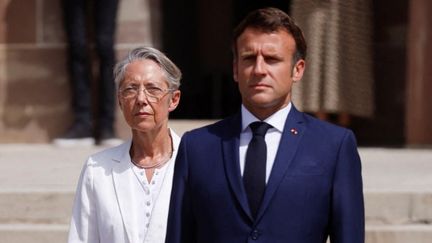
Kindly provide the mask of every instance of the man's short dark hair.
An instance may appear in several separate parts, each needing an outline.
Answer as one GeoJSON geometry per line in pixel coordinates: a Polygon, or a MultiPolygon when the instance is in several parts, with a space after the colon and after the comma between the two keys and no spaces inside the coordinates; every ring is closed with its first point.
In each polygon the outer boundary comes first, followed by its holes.
{"type": "Polygon", "coordinates": [[[294,65],[298,60],[306,58],[307,45],[301,29],[297,26],[292,18],[287,14],[281,10],[276,8],[270,7],[255,10],[248,14],[240,23],[234,30],[232,43],[234,58],[237,58],[237,40],[241,34],[245,31],[246,28],[254,28],[264,32],[265,33],[269,33],[277,31],[282,30],[286,31],[293,36],[296,46],[296,51],[293,57],[294,65]]]}

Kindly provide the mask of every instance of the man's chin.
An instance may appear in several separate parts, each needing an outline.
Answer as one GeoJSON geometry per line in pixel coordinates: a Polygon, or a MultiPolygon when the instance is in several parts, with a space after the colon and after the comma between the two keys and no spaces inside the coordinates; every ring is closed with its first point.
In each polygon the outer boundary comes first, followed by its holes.
{"type": "Polygon", "coordinates": [[[272,102],[273,104],[274,102],[271,98],[264,94],[258,94],[256,95],[255,95],[248,100],[250,104],[256,107],[263,107],[263,108],[271,106],[272,102]]]}
{"type": "Polygon", "coordinates": [[[247,104],[246,105],[244,101],[243,103],[248,107],[250,107],[254,109],[258,109],[262,110],[265,109],[269,109],[269,110],[281,108],[285,106],[289,103],[289,101],[283,100],[277,100],[273,99],[270,97],[262,95],[256,95],[246,100],[247,104]]]}

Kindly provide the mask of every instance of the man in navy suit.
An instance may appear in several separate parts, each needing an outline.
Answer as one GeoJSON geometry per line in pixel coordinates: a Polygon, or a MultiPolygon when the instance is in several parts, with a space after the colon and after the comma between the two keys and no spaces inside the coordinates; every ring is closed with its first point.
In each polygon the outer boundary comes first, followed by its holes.
{"type": "Polygon", "coordinates": [[[243,242],[288,243],[324,243],[329,236],[332,243],[364,243],[364,211],[360,160],[354,135],[351,131],[316,119],[297,110],[291,102],[291,85],[301,80],[305,67],[306,45],[302,32],[289,16],[276,8],[263,8],[250,13],[235,30],[233,43],[234,57],[233,66],[234,76],[243,99],[240,113],[211,125],[188,132],[183,137],[179,148],[172,191],[166,243],[239,243],[243,242]]]}

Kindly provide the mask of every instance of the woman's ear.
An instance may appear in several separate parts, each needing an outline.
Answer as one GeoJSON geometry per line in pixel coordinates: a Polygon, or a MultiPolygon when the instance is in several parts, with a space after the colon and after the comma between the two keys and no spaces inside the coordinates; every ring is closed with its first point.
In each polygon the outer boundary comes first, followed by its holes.
{"type": "Polygon", "coordinates": [[[170,112],[174,111],[177,107],[179,103],[181,95],[181,91],[179,90],[175,90],[172,94],[170,101],[169,108],[169,112],[170,112]]]}
{"type": "Polygon", "coordinates": [[[117,92],[117,101],[121,111],[122,109],[123,111],[123,106],[121,97],[120,96],[119,92],[117,92]]]}

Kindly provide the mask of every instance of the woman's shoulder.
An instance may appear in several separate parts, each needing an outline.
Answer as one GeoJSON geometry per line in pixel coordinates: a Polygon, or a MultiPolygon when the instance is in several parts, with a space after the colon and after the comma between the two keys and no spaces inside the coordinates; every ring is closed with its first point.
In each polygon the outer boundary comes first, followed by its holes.
{"type": "Polygon", "coordinates": [[[88,167],[89,165],[96,166],[94,165],[101,166],[108,166],[110,165],[114,162],[118,162],[122,160],[122,159],[129,150],[130,149],[131,141],[129,140],[117,146],[103,149],[103,150],[93,154],[88,157],[87,163],[88,167]]]}

